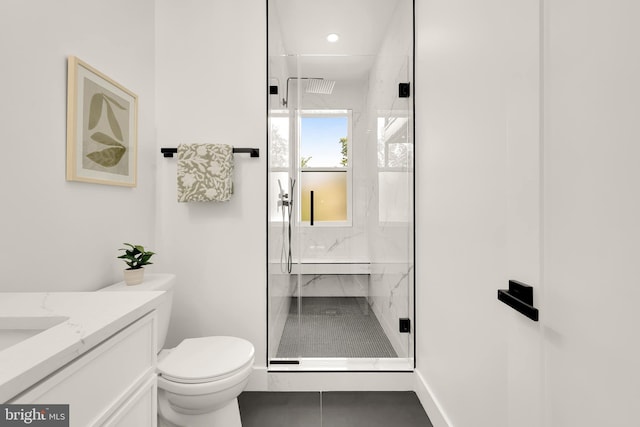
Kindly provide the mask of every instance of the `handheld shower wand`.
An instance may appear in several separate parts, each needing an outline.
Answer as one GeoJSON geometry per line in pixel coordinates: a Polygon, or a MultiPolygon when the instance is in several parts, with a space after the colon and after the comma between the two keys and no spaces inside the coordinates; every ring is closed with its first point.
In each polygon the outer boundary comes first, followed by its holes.
{"type": "MultiPolygon", "coordinates": [[[[278,209],[282,206],[282,221],[283,225],[282,248],[280,262],[282,268],[286,263],[286,273],[292,273],[292,250],[291,246],[292,236],[292,223],[291,225],[294,201],[293,197],[295,185],[295,180],[290,178],[290,193],[285,193],[280,180],[278,178],[278,184],[280,189],[278,205],[278,209]],[[289,211],[285,214],[285,207],[289,211]],[[285,220],[287,220],[287,226],[285,226],[285,220]]],[[[285,272],[283,268],[282,271],[285,272]]]]}

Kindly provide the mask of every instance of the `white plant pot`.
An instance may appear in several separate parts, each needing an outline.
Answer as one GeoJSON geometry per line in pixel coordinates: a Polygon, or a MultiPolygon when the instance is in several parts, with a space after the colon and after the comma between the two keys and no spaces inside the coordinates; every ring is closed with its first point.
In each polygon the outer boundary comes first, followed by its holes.
{"type": "Polygon", "coordinates": [[[144,268],[137,269],[124,269],[124,280],[127,285],[136,285],[142,283],[144,278],[144,268]]]}

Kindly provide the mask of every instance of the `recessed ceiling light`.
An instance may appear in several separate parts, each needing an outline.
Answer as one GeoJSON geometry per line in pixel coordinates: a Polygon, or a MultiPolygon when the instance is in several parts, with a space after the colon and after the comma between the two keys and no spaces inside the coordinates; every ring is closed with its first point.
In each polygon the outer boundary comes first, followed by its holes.
{"type": "Polygon", "coordinates": [[[339,39],[339,35],[334,33],[330,34],[326,37],[326,38],[328,42],[334,43],[338,41],[339,39]]]}

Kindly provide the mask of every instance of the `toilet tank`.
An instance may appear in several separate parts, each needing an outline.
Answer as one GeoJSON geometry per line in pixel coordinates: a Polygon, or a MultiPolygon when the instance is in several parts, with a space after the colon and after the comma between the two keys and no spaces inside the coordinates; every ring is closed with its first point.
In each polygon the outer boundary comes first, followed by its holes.
{"type": "Polygon", "coordinates": [[[151,291],[166,291],[166,297],[156,310],[158,319],[157,332],[157,353],[163,348],[167,333],[171,312],[173,297],[173,290],[176,278],[174,274],[145,274],[144,280],[141,284],[128,286],[123,281],[101,289],[98,291],[128,292],[151,291]]]}

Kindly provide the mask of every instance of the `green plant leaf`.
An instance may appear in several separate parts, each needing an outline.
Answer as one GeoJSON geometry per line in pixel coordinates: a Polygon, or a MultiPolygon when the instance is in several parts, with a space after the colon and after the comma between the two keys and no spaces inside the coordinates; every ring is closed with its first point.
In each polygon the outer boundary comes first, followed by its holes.
{"type": "Polygon", "coordinates": [[[91,139],[92,139],[97,142],[105,145],[114,146],[122,148],[125,148],[122,144],[117,141],[109,136],[101,132],[95,132],[95,133],[91,135],[91,139]]]}
{"type": "Polygon", "coordinates": [[[113,147],[100,151],[93,152],[87,154],[87,157],[96,163],[104,167],[112,167],[118,164],[126,151],[126,148],[121,146],[119,147],[113,147]]]}
{"type": "Polygon", "coordinates": [[[111,106],[107,101],[107,116],[110,127],[114,135],[118,140],[122,141],[123,139],[122,131],[111,106]]]}
{"type": "Polygon", "coordinates": [[[96,127],[99,121],[102,111],[103,99],[103,94],[97,93],[92,96],[90,103],[89,114],[88,129],[90,130],[96,127]]]}
{"type": "Polygon", "coordinates": [[[104,97],[109,101],[119,108],[123,110],[127,109],[125,108],[127,107],[123,106],[117,102],[114,98],[110,97],[105,94],[104,97]]]}
{"type": "Polygon", "coordinates": [[[121,255],[116,258],[123,259],[126,264],[132,269],[137,269],[141,268],[145,265],[154,264],[148,261],[155,253],[151,251],[145,251],[143,245],[133,245],[129,243],[124,243],[124,245],[128,246],[132,249],[122,248],[118,249],[121,251],[125,251],[125,254],[121,255]]]}
{"type": "Polygon", "coordinates": [[[141,264],[148,264],[149,262],[149,260],[154,253],[152,252],[148,252],[141,256],[140,261],[141,264]]]}

